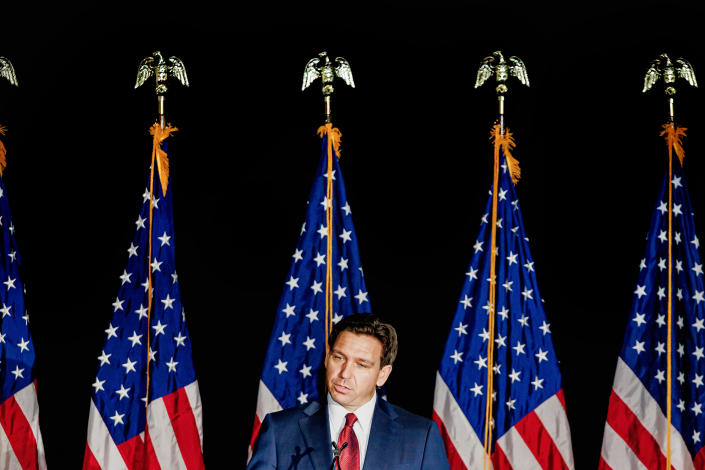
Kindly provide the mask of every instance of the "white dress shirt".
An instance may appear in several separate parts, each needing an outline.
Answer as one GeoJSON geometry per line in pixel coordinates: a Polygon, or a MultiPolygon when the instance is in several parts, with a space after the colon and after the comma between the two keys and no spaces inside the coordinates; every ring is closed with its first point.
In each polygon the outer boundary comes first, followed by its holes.
{"type": "MultiPolygon", "coordinates": [[[[354,411],[357,419],[353,426],[354,431],[358,442],[360,461],[360,469],[363,468],[369,436],[371,428],[371,424],[376,404],[377,394],[375,393],[370,401],[364,404],[354,411]]],[[[337,443],[338,437],[344,426],[346,421],[346,415],[350,412],[331,398],[331,394],[327,394],[327,401],[331,441],[337,443]]]]}

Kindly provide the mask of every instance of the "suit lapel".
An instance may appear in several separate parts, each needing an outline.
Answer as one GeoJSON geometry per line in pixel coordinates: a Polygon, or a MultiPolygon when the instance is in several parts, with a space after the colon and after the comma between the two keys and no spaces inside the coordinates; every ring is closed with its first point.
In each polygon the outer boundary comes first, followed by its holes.
{"type": "Polygon", "coordinates": [[[401,460],[397,455],[400,450],[399,446],[395,445],[394,436],[399,436],[403,427],[396,422],[397,414],[379,395],[377,401],[374,413],[367,448],[363,469],[375,469],[384,468],[391,462],[397,462],[401,460]]]}
{"type": "Polygon", "coordinates": [[[333,458],[328,419],[327,406],[315,402],[304,409],[304,416],[299,420],[299,424],[307,449],[312,449],[309,455],[312,463],[312,468],[319,469],[330,469],[333,458]]]}

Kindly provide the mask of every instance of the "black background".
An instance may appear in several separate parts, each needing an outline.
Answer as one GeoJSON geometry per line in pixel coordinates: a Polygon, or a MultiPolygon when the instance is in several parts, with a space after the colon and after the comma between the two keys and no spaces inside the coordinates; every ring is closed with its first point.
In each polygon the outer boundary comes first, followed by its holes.
{"type": "MultiPolygon", "coordinates": [[[[302,221],[321,146],[315,132],[324,117],[318,82],[301,93],[303,66],[322,49],[349,59],[357,88],[339,84],[333,99],[333,124],[343,132],[342,164],[373,310],[397,325],[401,349],[388,389],[390,401],[430,417],[435,375],[485,205],[491,177],[489,131],[497,112],[493,87],[472,88],[481,58],[498,49],[525,60],[532,87],[513,81],[507,101],[507,125],[514,134],[523,175],[517,189],[561,369],[577,467],[597,466],[610,390],[651,215],[666,164],[666,147],[659,134],[667,109],[661,85],[643,95],[643,77],[650,61],[663,52],[689,59],[697,73],[705,73],[702,8],[695,3],[646,1],[633,5],[615,2],[570,2],[560,5],[487,2],[339,7],[322,3],[223,10],[200,4],[185,9],[161,4],[113,11],[61,6],[30,13],[4,13],[0,37],[0,54],[12,60],[21,86],[0,82],[0,122],[7,126],[8,165],[4,178],[20,250],[37,360],[41,427],[51,468],[79,468],[83,458],[91,385],[141,200],[152,143],[147,131],[157,115],[152,85],[133,90],[138,63],[156,49],[185,61],[191,87],[172,83],[167,98],[167,120],[180,128],[170,144],[178,268],[204,408],[205,456],[208,466],[244,464],[253,419],[259,375],[276,308],[302,221]]],[[[695,214],[705,213],[703,93],[682,83],[676,102],[676,122],[689,128],[685,167],[695,214]]]]}

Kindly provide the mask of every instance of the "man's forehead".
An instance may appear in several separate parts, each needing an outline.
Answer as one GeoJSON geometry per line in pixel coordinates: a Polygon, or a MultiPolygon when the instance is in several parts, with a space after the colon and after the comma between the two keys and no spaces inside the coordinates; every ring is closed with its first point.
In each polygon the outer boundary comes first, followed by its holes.
{"type": "Polygon", "coordinates": [[[380,340],[371,335],[365,334],[359,334],[345,330],[339,334],[333,346],[332,351],[348,355],[364,356],[364,358],[374,362],[379,361],[382,352],[383,346],[380,340]]]}

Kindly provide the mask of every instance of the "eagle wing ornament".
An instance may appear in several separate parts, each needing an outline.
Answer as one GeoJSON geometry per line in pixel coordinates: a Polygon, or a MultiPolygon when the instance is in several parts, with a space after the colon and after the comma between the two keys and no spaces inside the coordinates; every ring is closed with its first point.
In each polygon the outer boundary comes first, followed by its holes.
{"type": "Polygon", "coordinates": [[[515,56],[511,56],[508,60],[510,64],[510,71],[511,75],[519,79],[520,82],[526,86],[530,86],[529,83],[528,74],[525,66],[522,60],[515,56]]]}
{"type": "Polygon", "coordinates": [[[303,78],[302,86],[301,90],[303,91],[314,81],[320,76],[318,65],[320,61],[320,59],[316,57],[308,61],[305,67],[303,78]]]}
{"type": "Polygon", "coordinates": [[[135,88],[137,88],[143,84],[154,74],[153,67],[154,61],[154,57],[150,56],[143,59],[138,66],[138,70],[135,88]]]}
{"type": "Polygon", "coordinates": [[[651,64],[644,78],[644,86],[642,92],[645,92],[652,88],[655,83],[657,82],[661,75],[661,74],[658,68],[659,60],[651,61],[651,64]]]}
{"type": "Polygon", "coordinates": [[[677,69],[678,76],[684,79],[692,86],[697,87],[697,82],[695,76],[694,71],[690,63],[684,59],[679,58],[674,61],[680,66],[677,69]]]}
{"type": "Polygon", "coordinates": [[[478,70],[475,84],[475,88],[477,88],[485,83],[485,81],[493,75],[494,69],[493,64],[495,60],[494,56],[489,56],[484,58],[478,70]]]}
{"type": "Polygon", "coordinates": [[[170,65],[169,71],[173,77],[177,78],[181,83],[183,85],[188,87],[189,84],[184,64],[183,64],[182,60],[174,56],[169,58],[170,65]]]}
{"type": "Polygon", "coordinates": [[[18,87],[15,71],[10,61],[4,57],[0,57],[0,77],[5,78],[13,85],[18,87]]]}
{"type": "Polygon", "coordinates": [[[335,60],[336,64],[335,72],[338,77],[342,79],[345,83],[355,89],[351,68],[347,60],[341,57],[337,57],[335,60]]]}

